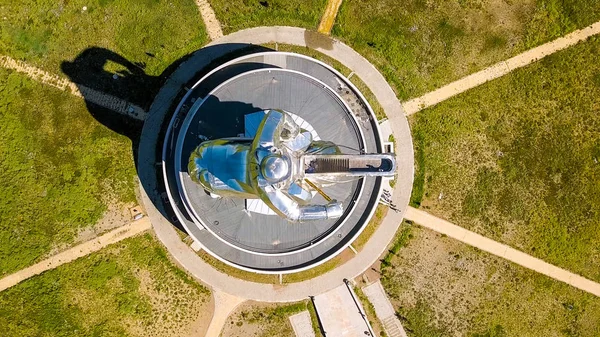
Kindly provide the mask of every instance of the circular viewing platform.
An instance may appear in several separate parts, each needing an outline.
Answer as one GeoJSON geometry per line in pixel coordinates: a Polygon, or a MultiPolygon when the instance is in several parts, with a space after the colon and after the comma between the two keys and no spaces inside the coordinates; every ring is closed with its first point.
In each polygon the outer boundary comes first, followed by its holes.
{"type": "MultiPolygon", "coordinates": [[[[190,153],[203,141],[231,137],[253,137],[261,119],[261,112],[270,109],[280,109],[288,112],[302,129],[310,131],[314,139],[331,141],[339,146],[344,154],[383,153],[377,121],[371,108],[360,92],[343,76],[328,65],[303,55],[274,51],[245,55],[219,66],[194,83],[178,105],[166,133],[162,153],[164,179],[170,202],[177,217],[190,236],[209,253],[223,262],[244,270],[262,273],[289,273],[308,269],[324,262],[341,252],[361,233],[374,213],[381,191],[381,177],[364,177],[322,188],[327,196],[342,202],[345,211],[341,218],[293,223],[277,215],[259,199],[248,199],[214,196],[190,179],[187,171],[190,153]]],[[[321,194],[315,194],[313,202],[323,204],[327,202],[321,194]]]]}

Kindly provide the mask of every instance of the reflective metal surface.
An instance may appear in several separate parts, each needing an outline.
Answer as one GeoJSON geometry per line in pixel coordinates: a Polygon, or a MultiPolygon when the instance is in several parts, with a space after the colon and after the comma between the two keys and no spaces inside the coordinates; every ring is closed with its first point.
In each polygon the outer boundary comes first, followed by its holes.
{"type": "Polygon", "coordinates": [[[229,138],[202,142],[190,155],[188,166],[188,172],[192,180],[202,186],[207,192],[221,196],[233,196],[249,199],[260,199],[279,215],[293,222],[338,218],[342,216],[344,211],[342,204],[334,199],[330,199],[321,188],[365,176],[392,176],[396,168],[395,158],[392,154],[356,155],[343,154],[338,146],[328,141],[313,141],[312,134],[297,125],[289,114],[281,110],[265,110],[263,118],[253,139],[245,138],[229,138]],[[311,204],[313,196],[318,193],[324,197],[326,204],[311,204]]]}

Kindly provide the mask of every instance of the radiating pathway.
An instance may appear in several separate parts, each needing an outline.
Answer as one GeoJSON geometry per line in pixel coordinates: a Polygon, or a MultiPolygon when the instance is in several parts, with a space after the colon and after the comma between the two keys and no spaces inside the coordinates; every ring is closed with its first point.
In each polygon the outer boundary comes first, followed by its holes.
{"type": "Polygon", "coordinates": [[[582,290],[600,297],[600,284],[563,269],[503,244],[436,217],[424,211],[410,207],[408,207],[404,217],[422,226],[446,235],[467,244],[527,268],[545,275],[556,280],[560,281],[582,290]]]}
{"type": "Polygon", "coordinates": [[[146,115],[146,111],[140,107],[120,98],[113,96],[79,84],[74,83],[63,77],[55,75],[21,61],[16,60],[8,56],[0,55],[0,67],[16,71],[24,74],[33,80],[60,89],[80,98],[84,98],[89,102],[136,119],[144,121],[146,115]]]}
{"type": "Polygon", "coordinates": [[[0,280],[0,291],[5,290],[29,278],[77,259],[99,250],[111,244],[118,242],[122,240],[136,235],[152,228],[150,221],[147,216],[130,224],[118,228],[96,238],[66,250],[36,264],[18,271],[1,279],[0,280]]]}
{"type": "Polygon", "coordinates": [[[222,28],[220,23],[216,17],[215,13],[210,4],[207,0],[196,0],[196,4],[199,9],[201,16],[206,28],[208,34],[211,40],[215,40],[223,36],[222,28]]]}
{"type": "Polygon", "coordinates": [[[323,15],[320,23],[318,27],[318,32],[324,34],[329,35],[332,29],[335,22],[335,19],[339,10],[342,0],[328,0],[327,6],[323,15]]]}
{"type": "Polygon", "coordinates": [[[363,293],[366,295],[369,301],[373,306],[378,319],[380,320],[386,333],[386,336],[395,337],[408,337],[399,320],[395,315],[395,311],[379,280],[371,284],[362,288],[363,293]]]}
{"type": "Polygon", "coordinates": [[[503,76],[514,70],[525,66],[554,53],[574,45],[592,36],[600,33],[600,22],[596,22],[588,27],[578,30],[552,41],[529,50],[523,53],[518,55],[451,83],[417,98],[402,103],[406,115],[410,115],[426,108],[434,105],[493,79],[503,76]]]}
{"type": "Polygon", "coordinates": [[[226,322],[230,314],[242,303],[247,300],[242,298],[238,297],[213,289],[212,288],[212,293],[214,300],[214,308],[213,315],[205,337],[219,337],[226,322]]]}

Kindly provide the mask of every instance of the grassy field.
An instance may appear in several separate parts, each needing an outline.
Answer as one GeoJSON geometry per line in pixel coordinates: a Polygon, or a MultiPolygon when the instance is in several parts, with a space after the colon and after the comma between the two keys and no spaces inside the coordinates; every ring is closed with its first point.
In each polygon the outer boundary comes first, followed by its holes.
{"type": "Polygon", "coordinates": [[[12,336],[175,336],[203,335],[212,314],[209,291],[197,283],[168,260],[164,248],[148,233],[110,246],[98,252],[28,280],[0,293],[0,323],[3,335],[12,336]]]}
{"type": "Polygon", "coordinates": [[[181,57],[201,47],[208,39],[197,8],[193,0],[172,0],[168,1],[144,0],[140,1],[134,0],[117,1],[111,0],[84,0],[64,1],[42,0],[29,1],[23,0],[3,0],[0,9],[0,15],[3,19],[2,28],[0,32],[0,53],[29,62],[53,73],[60,73],[60,62],[73,60],[80,52],[90,47],[99,47],[106,48],[121,55],[130,61],[138,63],[148,75],[157,76],[169,65],[181,57]]]}
{"type": "Polygon", "coordinates": [[[389,258],[390,264],[382,268],[382,282],[409,336],[459,336],[488,337],[521,336],[525,337],[550,336],[600,336],[600,299],[592,295],[525,269],[419,226],[405,224],[403,230],[406,238],[397,253],[389,258]]]}
{"type": "Polygon", "coordinates": [[[516,1],[494,0],[461,0],[437,1],[409,0],[405,1],[387,0],[372,1],[343,1],[332,34],[343,40],[371,61],[385,76],[402,100],[417,96],[530,48],[600,20],[600,2],[593,0],[530,0],[516,1]]]}
{"type": "Polygon", "coordinates": [[[600,64],[597,59],[600,52],[600,39],[593,38],[586,42],[546,58],[539,62],[477,88],[417,114],[411,119],[418,168],[412,203],[460,225],[506,243],[516,248],[594,280],[600,281],[600,171],[600,64]]]}
{"type": "Polygon", "coordinates": [[[134,186],[134,169],[130,140],[114,133],[94,120],[87,111],[84,101],[59,90],[36,83],[19,74],[0,69],[0,159],[0,271],[1,276],[36,262],[53,248],[73,241],[79,230],[93,226],[111,205],[135,201],[134,186]]]}
{"type": "Polygon", "coordinates": [[[316,30],[326,5],[326,0],[215,0],[211,0],[210,2],[222,27],[224,33],[226,34],[247,28],[262,26],[294,26],[307,28],[316,30]]]}
{"type": "MultiPolygon", "coordinates": [[[[311,311],[310,306],[313,306],[308,300],[291,304],[270,304],[251,302],[243,304],[229,317],[221,336],[226,337],[269,337],[273,336],[284,337],[296,337],[289,320],[289,317],[302,311],[307,310],[311,311]]],[[[320,336],[319,328],[314,326],[316,335],[320,336]]]]}

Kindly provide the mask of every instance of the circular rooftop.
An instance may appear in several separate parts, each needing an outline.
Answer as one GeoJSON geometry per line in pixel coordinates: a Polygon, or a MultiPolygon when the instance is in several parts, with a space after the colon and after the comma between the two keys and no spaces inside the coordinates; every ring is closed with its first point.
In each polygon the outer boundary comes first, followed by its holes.
{"type": "MultiPolygon", "coordinates": [[[[187,172],[187,163],[191,152],[203,141],[222,138],[248,136],[260,121],[260,112],[271,109],[280,109],[289,113],[300,127],[312,133],[313,138],[333,141],[345,154],[382,153],[382,146],[377,121],[370,107],[360,92],[344,77],[328,65],[303,55],[274,51],[246,55],[221,65],[196,82],[178,105],[167,130],[163,147],[163,173],[169,199],[177,217],[190,236],[212,255],[225,263],[245,270],[263,273],[291,273],[311,268],[332,258],[348,246],[362,231],[373,214],[381,191],[381,177],[367,177],[322,188],[327,195],[343,203],[344,211],[342,218],[292,223],[277,215],[258,199],[246,199],[214,196],[192,181],[187,172]]],[[[318,193],[313,200],[317,203],[327,203],[318,193]]]]}

